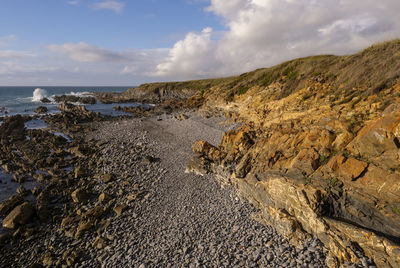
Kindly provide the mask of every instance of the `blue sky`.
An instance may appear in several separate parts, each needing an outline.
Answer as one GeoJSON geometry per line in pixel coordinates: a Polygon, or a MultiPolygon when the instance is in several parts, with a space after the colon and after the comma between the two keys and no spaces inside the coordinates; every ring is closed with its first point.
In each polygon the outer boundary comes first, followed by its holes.
{"type": "Polygon", "coordinates": [[[365,1],[337,0],[144,0],[139,1],[127,0],[1,0],[0,8],[0,86],[15,85],[83,85],[137,85],[144,82],[192,79],[233,75],[263,67],[268,67],[293,58],[318,54],[346,54],[354,52],[377,42],[400,37],[400,22],[397,18],[400,5],[399,0],[365,1]]]}
{"type": "Polygon", "coordinates": [[[203,12],[207,5],[207,1],[172,0],[157,0],[113,1],[121,4],[121,9],[110,8],[100,8],[95,5],[106,1],[84,0],[79,1],[57,0],[2,0],[0,4],[0,23],[1,27],[0,36],[7,36],[14,35],[18,37],[18,41],[13,44],[15,49],[29,49],[35,46],[57,43],[76,42],[82,41],[111,49],[125,49],[133,47],[139,49],[170,47],[180,38],[184,38],[187,32],[195,30],[201,31],[205,24],[218,30],[221,26],[218,18],[209,12],[203,12]]]}

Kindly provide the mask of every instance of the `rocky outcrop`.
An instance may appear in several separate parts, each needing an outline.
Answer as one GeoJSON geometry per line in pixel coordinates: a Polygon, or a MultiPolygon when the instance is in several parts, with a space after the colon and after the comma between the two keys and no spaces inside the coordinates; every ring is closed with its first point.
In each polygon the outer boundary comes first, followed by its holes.
{"type": "Polygon", "coordinates": [[[60,96],[54,96],[54,100],[58,103],[65,102],[79,103],[84,104],[96,104],[96,100],[94,97],[90,96],[85,96],[67,95],[62,95],[60,96]]]}
{"type": "Polygon", "coordinates": [[[56,127],[60,129],[67,130],[71,132],[77,132],[83,129],[77,124],[96,121],[100,121],[102,119],[99,112],[94,112],[87,110],[84,105],[76,105],[67,102],[63,102],[56,107],[62,112],[45,118],[46,122],[50,124],[51,126],[56,127]]]}
{"type": "Polygon", "coordinates": [[[14,229],[19,226],[27,223],[33,215],[35,212],[35,210],[33,206],[27,202],[25,202],[12,210],[3,221],[3,227],[9,229],[14,229]]]}
{"type": "Polygon", "coordinates": [[[29,119],[20,115],[16,115],[14,116],[8,117],[4,120],[2,125],[0,127],[0,139],[1,139],[5,142],[9,141],[10,140],[24,140],[26,136],[26,131],[24,123],[29,119]]]}
{"type": "Polygon", "coordinates": [[[203,140],[193,145],[194,156],[187,169],[197,173],[215,173],[222,184],[229,184],[235,186],[239,194],[260,208],[264,220],[272,224],[295,244],[312,235],[317,236],[330,251],[329,266],[334,267],[348,261],[357,262],[357,250],[361,250],[380,267],[400,267],[400,131],[400,88],[399,71],[394,69],[380,70],[365,58],[383,62],[398,60],[398,56],[389,54],[400,47],[400,42],[394,41],[373,47],[355,55],[341,58],[331,56],[296,60],[269,69],[259,70],[236,77],[233,82],[217,85],[204,93],[204,104],[200,110],[212,113],[223,113],[232,121],[243,122],[243,127],[225,134],[219,146],[215,147],[203,140]],[[358,77],[358,73],[369,73],[372,69],[374,73],[368,78],[358,77]],[[355,74],[351,78],[344,71],[355,74]],[[379,79],[387,82],[379,85],[379,79]],[[338,63],[339,58],[344,64],[338,63]]]}
{"type": "MultiPolygon", "coordinates": [[[[187,100],[194,96],[198,93],[202,93],[206,90],[212,87],[212,85],[220,81],[216,79],[205,79],[205,80],[181,82],[155,83],[139,85],[139,87],[131,88],[126,92],[120,93],[112,93],[108,92],[98,93],[93,93],[96,98],[103,103],[121,103],[128,102],[151,103],[162,103],[170,101],[174,103],[178,102],[182,100],[187,100]]],[[[193,103],[194,99],[188,101],[193,103]]],[[[199,100],[198,95],[195,99],[199,100]]]]}
{"type": "Polygon", "coordinates": [[[43,106],[40,106],[36,108],[34,112],[40,114],[44,114],[48,112],[48,111],[47,107],[43,106]]]}

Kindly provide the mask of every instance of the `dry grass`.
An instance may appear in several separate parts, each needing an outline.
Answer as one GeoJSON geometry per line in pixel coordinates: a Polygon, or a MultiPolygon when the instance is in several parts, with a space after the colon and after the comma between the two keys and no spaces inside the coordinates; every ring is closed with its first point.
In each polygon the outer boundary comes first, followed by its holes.
{"type": "Polygon", "coordinates": [[[140,85],[140,87],[147,89],[194,90],[204,92],[217,85],[220,93],[225,95],[226,100],[232,100],[235,95],[245,94],[247,90],[254,86],[258,86],[264,88],[274,82],[281,81],[284,76],[283,89],[282,87],[279,92],[275,92],[274,97],[278,99],[285,97],[303,88],[309,79],[318,79],[322,81],[330,83],[333,87],[333,94],[343,94],[347,96],[352,96],[354,92],[355,88],[362,89],[361,94],[365,97],[374,94],[379,94],[380,91],[393,85],[400,77],[400,39],[376,44],[356,54],[347,56],[342,56],[324,55],[301,58],[286,62],[276,66],[269,68],[260,69],[237,76],[225,78],[197,80],[182,82],[156,83],[140,85]]]}

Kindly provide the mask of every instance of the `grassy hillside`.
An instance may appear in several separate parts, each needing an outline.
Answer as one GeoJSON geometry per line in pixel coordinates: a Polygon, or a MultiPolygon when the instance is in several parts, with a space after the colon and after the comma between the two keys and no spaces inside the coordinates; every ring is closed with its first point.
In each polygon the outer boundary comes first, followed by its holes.
{"type": "Polygon", "coordinates": [[[250,87],[257,86],[267,86],[275,82],[279,81],[284,77],[285,81],[285,85],[276,97],[279,98],[285,97],[303,88],[307,80],[311,78],[322,80],[331,84],[336,88],[334,92],[350,90],[354,87],[361,87],[366,90],[364,94],[369,95],[391,86],[400,76],[400,39],[374,45],[356,54],[347,56],[342,56],[324,55],[301,58],[286,62],[273,67],[260,69],[237,76],[214,79],[196,80],[181,82],[155,83],[144,84],[139,87],[147,90],[162,89],[177,90],[190,89],[204,91],[216,86],[220,88],[220,92],[224,94],[229,101],[236,94],[244,94],[250,87]]]}

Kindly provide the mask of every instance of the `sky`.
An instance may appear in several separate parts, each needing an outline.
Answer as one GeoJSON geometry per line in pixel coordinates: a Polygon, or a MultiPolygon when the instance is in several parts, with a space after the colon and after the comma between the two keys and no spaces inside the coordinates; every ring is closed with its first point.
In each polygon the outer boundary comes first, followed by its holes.
{"type": "Polygon", "coordinates": [[[294,58],[320,54],[332,54],[341,55],[353,53],[377,42],[400,38],[400,21],[398,15],[400,4],[398,0],[364,1],[344,0],[34,0],[0,0],[0,86],[134,86],[145,82],[185,80],[235,75],[263,67],[269,67],[294,58]]]}

